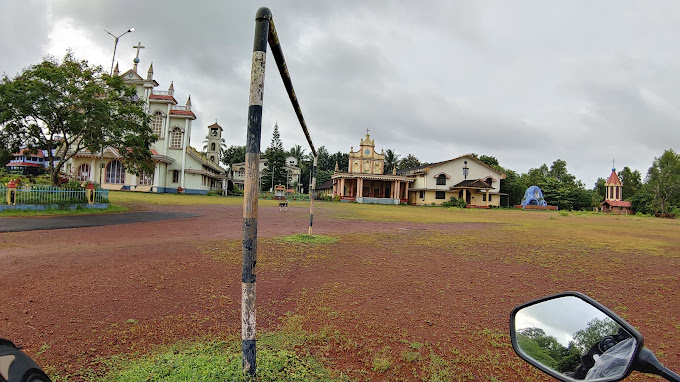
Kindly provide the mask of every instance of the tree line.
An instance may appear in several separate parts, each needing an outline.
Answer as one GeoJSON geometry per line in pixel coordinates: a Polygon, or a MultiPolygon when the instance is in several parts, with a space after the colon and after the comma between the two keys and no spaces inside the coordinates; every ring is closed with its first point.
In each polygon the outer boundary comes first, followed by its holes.
{"type": "MultiPolygon", "coordinates": [[[[143,100],[138,98],[133,87],[127,86],[119,76],[110,76],[99,66],[92,66],[68,52],[61,62],[50,56],[13,77],[5,75],[0,79],[0,165],[4,166],[21,146],[30,151],[47,150],[49,165],[47,170],[56,185],[66,161],[84,150],[97,154],[105,147],[114,147],[125,161],[127,170],[133,173],[151,172],[154,166],[149,148],[158,138],[151,129],[150,118],[145,112],[143,100]]],[[[520,203],[527,188],[535,184],[542,189],[546,202],[563,210],[591,210],[604,200],[606,179],[600,178],[591,190],[567,171],[567,162],[559,158],[549,166],[545,163],[522,174],[502,166],[494,156],[480,155],[478,160],[506,174],[506,179],[501,180],[500,191],[507,195],[507,204],[511,206],[520,203]]],[[[625,167],[618,174],[623,186],[624,199],[630,201],[634,211],[646,214],[659,213],[680,215],[680,156],[669,148],[653,161],[644,178],[640,171],[625,167]]],[[[295,156],[302,171],[300,179],[304,192],[308,192],[312,165],[309,153],[298,144],[285,151],[276,126],[271,143],[262,156],[268,160],[268,167],[263,179],[263,189],[272,184],[286,184],[285,156],[295,156]]],[[[349,154],[340,152],[332,154],[322,145],[318,150],[317,185],[330,180],[337,164],[340,171],[348,171],[349,154]]],[[[412,153],[402,158],[392,149],[386,149],[385,154],[385,173],[425,165],[412,153]]],[[[231,146],[224,149],[221,161],[226,165],[245,161],[245,146],[231,146]]]]}
{"type": "MultiPolygon", "coordinates": [[[[587,188],[585,184],[568,171],[566,161],[558,158],[549,166],[545,163],[524,173],[520,173],[500,165],[498,159],[493,156],[472,154],[485,164],[506,174],[506,179],[501,180],[500,192],[508,195],[507,204],[511,206],[520,204],[528,187],[535,185],[540,187],[547,203],[556,206],[561,210],[579,210],[590,211],[599,206],[606,196],[605,178],[599,178],[593,188],[587,188]]],[[[664,213],[680,214],[680,155],[668,148],[660,157],[655,158],[643,181],[640,171],[625,167],[617,174],[622,183],[622,194],[625,200],[630,201],[634,211],[645,214],[664,213]]],[[[307,192],[310,179],[312,156],[298,144],[288,150],[284,151],[277,128],[275,131],[275,138],[262,156],[275,164],[284,163],[287,156],[296,157],[303,173],[300,178],[304,191],[307,192]]],[[[318,147],[317,173],[317,186],[331,179],[337,162],[340,171],[347,171],[349,164],[349,155],[339,151],[331,155],[325,147],[318,147]]],[[[415,155],[409,154],[402,159],[393,149],[384,150],[385,157],[385,173],[391,173],[393,168],[399,170],[428,164],[419,160],[415,155]]],[[[226,165],[245,161],[245,146],[231,146],[224,151],[222,162],[226,165]]],[[[271,183],[270,168],[263,182],[266,185],[271,183]]],[[[285,178],[285,173],[276,175],[275,182],[285,178]]]]}

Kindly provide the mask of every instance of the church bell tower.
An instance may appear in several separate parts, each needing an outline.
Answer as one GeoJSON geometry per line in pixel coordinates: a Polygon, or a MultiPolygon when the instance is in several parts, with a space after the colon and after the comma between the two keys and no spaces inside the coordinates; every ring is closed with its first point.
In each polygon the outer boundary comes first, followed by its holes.
{"type": "Polygon", "coordinates": [[[208,131],[207,146],[206,155],[209,160],[217,165],[220,161],[221,155],[221,148],[222,140],[221,135],[223,130],[221,126],[216,123],[208,126],[209,133],[208,131]]]}

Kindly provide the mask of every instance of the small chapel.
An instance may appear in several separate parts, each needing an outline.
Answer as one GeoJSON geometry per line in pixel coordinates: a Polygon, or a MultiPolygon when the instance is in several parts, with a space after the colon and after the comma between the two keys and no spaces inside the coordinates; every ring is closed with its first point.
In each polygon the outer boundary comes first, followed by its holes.
{"type": "Polygon", "coordinates": [[[112,75],[122,77],[125,83],[136,88],[137,96],[144,101],[144,108],[151,118],[151,128],[158,138],[150,147],[155,167],[152,173],[133,174],[127,171],[121,155],[113,148],[107,147],[98,152],[81,151],[66,163],[65,170],[73,178],[80,181],[90,181],[99,183],[103,189],[166,193],[206,194],[211,191],[223,192],[226,185],[226,170],[219,165],[222,147],[222,135],[223,129],[217,122],[207,127],[206,150],[202,152],[191,146],[192,122],[197,119],[192,109],[191,95],[184,105],[180,105],[175,98],[174,82],[171,82],[167,90],[155,90],[160,85],[154,79],[153,62],[144,77],[138,72],[139,52],[144,47],[138,42],[136,56],[133,61],[133,67],[121,74],[117,62],[112,75]]]}
{"type": "Polygon", "coordinates": [[[624,214],[633,214],[631,202],[623,200],[622,190],[623,188],[622,183],[616,172],[616,168],[612,168],[612,172],[605,184],[605,200],[599,204],[603,213],[624,214]]]}

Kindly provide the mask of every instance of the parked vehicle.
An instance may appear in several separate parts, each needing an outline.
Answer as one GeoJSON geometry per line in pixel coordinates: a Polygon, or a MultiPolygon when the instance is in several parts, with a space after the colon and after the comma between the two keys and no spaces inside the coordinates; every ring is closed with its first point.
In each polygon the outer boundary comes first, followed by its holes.
{"type": "Polygon", "coordinates": [[[680,382],[680,376],[662,365],[651,351],[643,345],[643,336],[631,325],[603,305],[581,293],[575,292],[567,292],[549,296],[520,305],[512,311],[510,319],[510,331],[513,349],[520,357],[540,370],[561,381],[618,381],[624,379],[633,371],[658,375],[670,381],[680,382]]]}
{"type": "Polygon", "coordinates": [[[49,378],[31,358],[14,345],[11,341],[0,338],[0,382],[51,382],[49,378]]]}

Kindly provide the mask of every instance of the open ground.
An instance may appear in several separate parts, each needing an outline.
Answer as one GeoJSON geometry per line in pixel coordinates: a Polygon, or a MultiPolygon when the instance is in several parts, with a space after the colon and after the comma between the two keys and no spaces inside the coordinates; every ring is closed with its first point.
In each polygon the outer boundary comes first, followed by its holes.
{"type": "MultiPolygon", "coordinates": [[[[531,299],[566,290],[580,290],[610,307],[643,332],[647,344],[669,368],[680,371],[680,220],[578,213],[451,209],[439,207],[386,206],[316,202],[313,233],[332,237],[332,242],[309,244],[285,241],[286,236],[307,232],[309,204],[294,201],[287,212],[281,212],[273,201],[260,201],[257,276],[257,309],[259,334],[295,333],[292,349],[302,357],[311,357],[330,369],[337,380],[429,380],[529,381],[546,379],[512,353],[508,332],[509,313],[514,306],[531,299]]],[[[143,357],[169,344],[222,340],[239,347],[242,204],[241,198],[113,193],[110,199],[135,211],[171,211],[198,215],[180,219],[108,226],[0,233],[0,335],[21,345],[58,380],[98,380],[116,356],[143,357]]],[[[630,380],[654,380],[639,374],[630,380]]]]}

